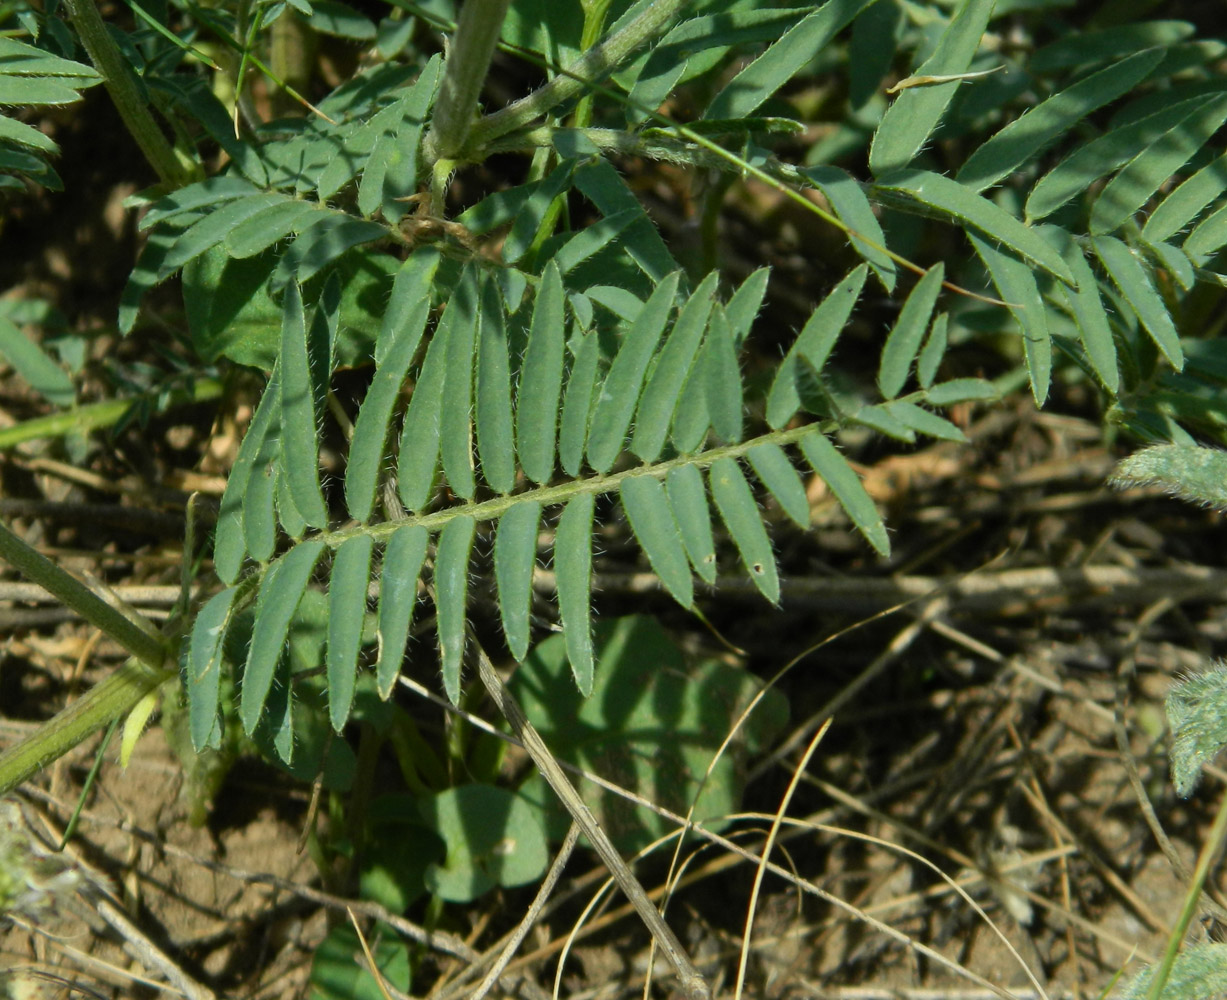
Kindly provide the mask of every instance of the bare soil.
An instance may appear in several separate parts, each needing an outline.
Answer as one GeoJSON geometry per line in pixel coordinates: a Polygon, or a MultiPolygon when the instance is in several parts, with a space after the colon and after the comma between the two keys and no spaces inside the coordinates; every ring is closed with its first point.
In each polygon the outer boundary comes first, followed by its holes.
{"type": "MultiPolygon", "coordinates": [[[[855,908],[860,916],[772,875],[755,898],[754,866],[720,849],[692,855],[667,912],[719,996],[734,990],[743,940],[748,940],[747,989],[762,997],[973,998],[1001,988],[1016,996],[1097,997],[1119,972],[1156,958],[1182,901],[1223,774],[1216,772],[1188,802],[1176,798],[1167,778],[1161,703],[1174,677],[1223,652],[1225,561],[1221,518],[1142,490],[1115,494],[1102,485],[1122,447],[1108,443],[1089,398],[1075,385],[1039,415],[1028,399],[955,413],[971,443],[932,445],[905,453],[868,441],[846,441],[892,531],[895,554],[887,566],[874,561],[817,480],[810,485],[814,530],[802,535],[771,510],[785,588],[780,610],[768,608],[733,574],[699,603],[749,670],[778,680],[791,705],[792,728],[772,754],[754,764],[736,840],[756,855],[819,725],[834,720],[797,782],[772,856],[805,883],[855,908]],[[1146,795],[1173,851],[1162,852],[1137,796],[1146,795]],[[935,952],[980,978],[972,981],[943,967],[935,952]],[[864,914],[890,925],[896,936],[865,923],[864,914]]],[[[309,822],[312,789],[255,760],[242,760],[213,798],[205,825],[190,825],[180,763],[156,725],[142,738],[126,771],[110,748],[65,859],[83,881],[58,910],[0,932],[0,967],[42,996],[132,997],[182,993],[242,999],[304,997],[313,950],[350,907],[365,931],[379,915],[415,935],[413,996],[467,996],[495,945],[527,909],[534,890],[491,894],[466,908],[417,905],[395,916],[358,899],[352,878],[321,867],[298,845],[309,822]]],[[[186,490],[218,494],[251,400],[240,388],[220,405],[187,408],[77,449],[43,441],[0,455],[0,515],[64,564],[125,588],[146,611],[163,611],[177,580],[186,490]]],[[[79,248],[106,245],[105,260],[131,261],[131,220],[113,207],[124,192],[68,153],[62,165],[68,190],[90,192],[72,207],[59,195],[37,199],[6,227],[4,286],[53,299],[92,340],[87,394],[109,394],[104,362],[139,356],[150,344],[122,343],[107,331],[121,280],[79,248]],[[13,234],[46,234],[15,264],[13,234]]],[[[565,948],[561,993],[609,998],[640,993],[649,962],[647,933],[618,897],[580,919],[605,874],[591,853],[576,852],[553,901],[496,988],[498,995],[549,996],[565,948]]],[[[119,653],[51,605],[30,601],[0,569],[0,740],[9,745],[120,663],[119,653]]],[[[784,220],[752,192],[730,208],[730,273],[770,260],[779,266],[762,336],[788,327],[817,285],[784,220]]],[[[714,654],[727,649],[698,622],[643,585],[645,566],[612,545],[597,566],[602,615],[649,606],[688,648],[714,654]]],[[[24,820],[39,836],[59,838],[99,745],[92,739],[21,793],[24,820]]],[[[0,424],[36,416],[41,406],[16,379],[0,378],[0,424]]],[[[663,894],[669,865],[662,854],[638,866],[648,890],[663,894]]],[[[676,176],[645,179],[645,196],[675,203],[676,176]]],[[[671,994],[673,980],[657,968],[655,992],[671,994]]],[[[1196,934],[1218,936],[1222,928],[1208,916],[1196,934]]],[[[328,837],[327,807],[312,828],[328,837]]]]}

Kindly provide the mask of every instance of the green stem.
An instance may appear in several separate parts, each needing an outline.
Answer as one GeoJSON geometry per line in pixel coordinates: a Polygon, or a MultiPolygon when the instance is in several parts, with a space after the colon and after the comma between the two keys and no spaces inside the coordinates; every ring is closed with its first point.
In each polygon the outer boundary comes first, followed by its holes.
{"type": "Polygon", "coordinates": [[[103,76],[105,85],[128,130],[163,183],[177,188],[187,183],[191,178],[189,169],[180,160],[155,121],[132,76],[132,70],[111,38],[93,0],[66,0],[70,18],[93,64],[103,76]]]}
{"type": "Polygon", "coordinates": [[[150,625],[148,631],[106,602],[81,582],[31,547],[5,525],[0,522],[0,558],[8,562],[29,580],[40,585],[86,620],[121,644],[132,654],[153,669],[160,668],[165,658],[164,645],[150,625]]]}
{"type": "Polygon", "coordinates": [[[454,158],[463,148],[473,125],[479,98],[509,5],[511,0],[469,0],[461,8],[459,20],[446,60],[438,99],[435,106],[430,128],[422,145],[427,162],[454,158]]]}
{"type": "Polygon", "coordinates": [[[1145,1000],[1158,1000],[1163,996],[1164,990],[1186,934],[1199,905],[1201,894],[1211,867],[1220,853],[1227,836],[1227,793],[1220,802],[1214,822],[1201,851],[1191,882],[1187,889],[1181,912],[1169,936],[1163,959],[1154,973],[1145,1000]]]}
{"type": "MultiPolygon", "coordinates": [[[[158,394],[150,393],[142,396],[103,401],[31,419],[0,430],[0,452],[27,441],[62,437],[74,433],[84,433],[100,428],[114,425],[137,403],[143,399],[152,402],[158,394]]],[[[219,398],[223,390],[222,383],[214,379],[194,379],[189,389],[177,390],[171,394],[168,407],[207,401],[219,398]]]]}
{"type": "MultiPolygon", "coordinates": [[[[585,19],[581,36],[580,49],[585,52],[596,46],[603,31],[611,0],[581,0],[585,19]]],[[[594,96],[593,92],[586,92],[577,104],[573,117],[573,125],[578,128],[586,128],[591,124],[594,96]]]]}
{"type": "Polygon", "coordinates": [[[52,762],[61,757],[95,732],[127,714],[138,702],[159,685],[174,675],[173,671],[157,669],[134,657],[117,671],[96,685],[24,740],[0,754],[0,796],[5,795],[52,762]]]}
{"type": "Polygon", "coordinates": [[[580,94],[621,65],[629,55],[659,36],[663,30],[686,5],[689,0],[654,0],[620,30],[607,38],[602,44],[591,49],[537,91],[491,115],[484,117],[471,126],[468,145],[472,149],[479,149],[492,140],[523,127],[572,97],[580,94]]]}
{"type": "MultiPolygon", "coordinates": [[[[369,525],[365,524],[317,533],[311,537],[334,549],[355,535],[368,535],[378,543],[385,541],[400,528],[411,525],[420,525],[435,533],[458,516],[468,516],[479,522],[498,520],[511,507],[530,501],[547,507],[560,505],[581,494],[599,495],[616,492],[624,480],[636,476],[649,476],[662,479],[672,470],[684,466],[709,467],[722,458],[740,458],[755,447],[765,443],[773,443],[782,447],[796,442],[807,435],[836,425],[814,423],[771,432],[741,442],[708,449],[700,453],[679,456],[649,465],[639,465],[618,472],[538,487],[517,494],[500,496],[485,501],[464,503],[427,513],[369,525]]],[[[910,402],[914,395],[900,398],[910,402]]]]}
{"type": "Polygon", "coordinates": [[[125,647],[134,657],[123,667],[98,684],[17,745],[0,754],[0,796],[7,793],[94,733],[125,715],[152,690],[174,675],[174,671],[161,669],[166,656],[164,644],[149,624],[147,629],[101,599],[93,591],[23,541],[5,525],[0,522],[0,557],[125,647]]]}

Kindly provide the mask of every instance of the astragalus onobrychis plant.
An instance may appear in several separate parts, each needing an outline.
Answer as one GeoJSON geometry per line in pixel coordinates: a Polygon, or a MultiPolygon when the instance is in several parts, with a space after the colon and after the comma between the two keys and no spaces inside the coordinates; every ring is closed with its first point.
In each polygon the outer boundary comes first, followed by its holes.
{"type": "MultiPolygon", "coordinates": [[[[433,607],[438,658],[413,645],[408,671],[437,666],[447,698],[461,701],[468,663],[486,659],[468,635],[467,612],[475,545],[488,539],[506,654],[522,661],[543,632],[535,591],[550,590],[573,683],[585,694],[595,686],[591,617],[594,532],[620,511],[663,588],[685,608],[722,573],[748,575],[768,603],[782,600],[772,541],[759,508],[768,500],[803,528],[811,517],[803,475],[819,475],[869,545],[888,559],[890,536],[839,442],[854,425],[902,442],[963,436],[945,408],[995,398],[1012,382],[958,376],[947,355],[982,337],[1013,358],[1037,405],[1046,402],[1054,373],[1093,386],[1111,423],[1145,439],[1189,441],[1193,433],[1220,435],[1226,363],[1218,340],[1195,336],[1186,318],[1199,283],[1218,283],[1217,254],[1227,240],[1227,161],[1212,141],[1227,118],[1227,91],[1216,71],[1226,48],[1183,21],[1061,22],[1040,47],[1011,44],[1014,27],[1042,39],[1049,5],[972,0],[926,4],[848,0],[792,8],[735,0],[543,3],[467,0],[454,26],[432,5],[395,1],[378,24],[338,3],[169,4],[137,31],[139,47],[116,48],[87,0],[68,5],[73,26],[162,182],[139,199],[146,244],[121,299],[119,329],[135,328],[148,291],[178,274],[191,344],[202,358],[262,368],[269,376],[220,503],[211,556],[222,587],[171,637],[129,647],[140,660],[72,738],[125,713],[165,676],[149,667],[179,661],[193,746],[219,747],[234,720],[287,762],[295,755],[296,670],[285,646],[306,594],[327,605],[323,665],[328,722],[339,732],[348,722],[363,675],[387,698],[406,666],[407,641],[424,600],[433,607]],[[719,196],[745,180],[773,188],[850,246],[862,261],[814,298],[813,311],[766,379],[747,380],[739,360],[770,285],[766,268],[732,283],[716,269],[719,196]],[[266,31],[289,22],[363,43],[354,74],[301,113],[269,120],[250,83],[266,31]],[[700,252],[683,255],[666,243],[622,170],[656,160],[705,180],[700,252]],[[838,338],[868,296],[895,304],[872,388],[831,376],[838,338]],[[817,142],[788,90],[819,63],[839,78],[841,104],[817,142]],[[526,96],[496,108],[484,85],[496,46],[546,81],[526,96]],[[973,253],[922,268],[923,232],[961,232],[973,253]],[[456,181],[482,168],[503,178],[491,193],[455,212],[456,181]],[[355,406],[332,392],[337,370],[374,364],[367,390],[355,406]],[[235,46],[229,89],[205,58],[235,46]],[[344,459],[321,469],[322,443],[344,459]],[[445,54],[430,54],[437,32],[450,38],[445,54]],[[148,104],[173,128],[173,148],[148,104]]],[[[0,68],[0,88],[22,82],[5,103],[66,102],[97,76],[71,57],[62,23],[30,12],[19,61],[0,68]]],[[[46,144],[6,118],[0,167],[47,184],[46,144]]],[[[45,750],[20,756],[6,788],[47,759],[45,750]]]]}

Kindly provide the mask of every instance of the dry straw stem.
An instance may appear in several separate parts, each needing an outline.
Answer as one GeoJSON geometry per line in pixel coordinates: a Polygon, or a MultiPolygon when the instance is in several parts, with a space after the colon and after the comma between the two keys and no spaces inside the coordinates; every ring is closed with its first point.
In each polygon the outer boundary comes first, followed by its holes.
{"type": "Polygon", "coordinates": [[[711,994],[707,983],[691,962],[680,942],[651,902],[643,888],[597,822],[517,702],[498,676],[483,649],[475,643],[479,677],[493,701],[560,800],[592,844],[620,888],[630,901],[673,966],[683,990],[692,1000],[708,1000],[711,994]]]}
{"type": "Polygon", "coordinates": [[[785,816],[800,779],[807,769],[811,758],[832,724],[829,718],[815,734],[794,771],[771,825],[770,831],[763,846],[761,860],[756,869],[742,939],[738,971],[733,1000],[740,1000],[744,989],[747,970],[752,928],[768,860],[785,816]]]}
{"type": "Polygon", "coordinates": [[[543,882],[521,921],[508,937],[506,943],[484,978],[470,996],[469,1000],[482,1000],[494,986],[527,935],[539,918],[555,888],[578,841],[580,830],[578,822],[573,822],[543,882]]]}

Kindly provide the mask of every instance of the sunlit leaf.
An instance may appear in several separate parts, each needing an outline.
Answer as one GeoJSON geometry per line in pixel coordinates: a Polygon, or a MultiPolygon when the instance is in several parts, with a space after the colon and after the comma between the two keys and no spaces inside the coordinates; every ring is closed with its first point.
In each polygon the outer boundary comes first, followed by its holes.
{"type": "Polygon", "coordinates": [[[452,704],[459,704],[461,689],[461,674],[467,625],[467,599],[470,555],[476,526],[473,518],[466,515],[459,515],[448,522],[440,534],[436,549],[434,579],[437,604],[437,628],[444,687],[452,704]]]}
{"type": "Polygon", "coordinates": [[[357,679],[357,665],[366,610],[366,599],[373,543],[370,535],[360,534],[345,540],[335,552],[329,587],[329,607],[327,657],[326,661],[330,720],[334,730],[340,733],[348,720],[357,679]]]}
{"type": "Polygon", "coordinates": [[[763,443],[752,448],[745,454],[756,476],[771,495],[775,498],[786,515],[802,529],[808,528],[810,521],[809,503],[804,486],[795,468],[782,448],[774,443],[763,443]]]}
{"type": "MultiPolygon", "coordinates": [[[[907,165],[927,142],[960,85],[959,80],[944,84],[905,89],[888,109],[874,135],[869,158],[870,169],[878,175],[907,165]]],[[[936,44],[930,57],[915,70],[916,75],[957,75],[966,71],[979,48],[993,9],[993,0],[962,0],[936,44]]]]}
{"type": "Polygon", "coordinates": [[[323,542],[313,540],[300,543],[270,568],[262,584],[257,601],[254,624],[241,686],[240,715],[245,731],[250,735],[257,725],[273,684],[273,677],[284,648],[291,620],[324,548],[323,542]]]}
{"type": "Polygon", "coordinates": [[[516,436],[521,467],[530,479],[540,485],[548,482],[554,471],[559,399],[562,384],[565,338],[562,283],[556,265],[551,261],[544,269],[536,295],[533,314],[521,368],[517,393],[516,436]]]}
{"type": "Polygon", "coordinates": [[[629,522],[653,569],[674,598],[685,607],[691,607],[694,599],[692,577],[678,526],[664,486],[653,476],[632,476],[623,480],[621,487],[621,500],[629,522]]]}
{"type": "Polygon", "coordinates": [[[427,530],[419,525],[405,525],[394,532],[385,549],[380,580],[380,592],[377,621],[378,661],[376,666],[377,684],[381,698],[389,698],[400,672],[417,599],[418,580],[426,553],[429,537],[427,530]]]}
{"type": "Polygon", "coordinates": [[[1183,351],[1171,316],[1145,270],[1126,245],[1113,237],[1099,236],[1092,241],[1095,252],[1125,300],[1134,311],[1144,328],[1174,368],[1181,370],[1184,360],[1183,351]]]}
{"type": "Polygon", "coordinates": [[[798,443],[806,459],[828,486],[852,521],[879,554],[887,557],[890,553],[890,543],[884,526],[875,506],[865,490],[859,478],[833,444],[822,433],[814,432],[803,437],[798,443]]]}
{"type": "Polygon", "coordinates": [[[627,432],[640,395],[648,365],[656,349],[673,306],[680,275],[676,272],[659,285],[623,338],[619,350],[601,387],[589,428],[587,450],[589,464],[600,473],[607,472],[623,448],[627,432]]]}
{"type": "Polygon", "coordinates": [[[732,458],[720,458],[709,469],[709,481],[713,500],[741,556],[744,566],[760,592],[773,604],[778,603],[780,590],[774,554],[751,490],[738,464],[732,458]]]}
{"type": "Polygon", "coordinates": [[[515,487],[516,475],[508,345],[501,298],[494,281],[486,281],[482,284],[479,320],[478,364],[475,419],[478,451],[485,480],[496,492],[506,494],[515,487]]]}
{"type": "Polygon", "coordinates": [[[1069,87],[1049,97],[1008,125],[976,149],[959,170],[955,179],[978,192],[996,183],[1043,150],[1046,145],[1069,130],[1092,112],[1131,90],[1149,75],[1162,58],[1163,50],[1151,48],[1133,54],[1077,81],[1069,87]]]}
{"type": "Polygon", "coordinates": [[[941,261],[929,269],[909,294],[887,339],[882,351],[878,376],[879,389],[885,398],[893,398],[903,389],[916,356],[919,351],[944,279],[945,269],[941,261]]]}
{"type": "Polygon", "coordinates": [[[554,548],[554,563],[559,609],[566,641],[567,653],[579,691],[586,696],[592,692],[594,668],[590,616],[592,523],[595,497],[586,493],[577,495],[567,503],[557,525],[554,548]]]}
{"type": "Polygon", "coordinates": [[[540,505],[531,501],[520,501],[507,510],[499,520],[494,549],[494,570],[498,590],[501,618],[508,647],[515,659],[522,660],[527,653],[530,636],[529,618],[531,605],[533,572],[536,560],[537,540],[541,511],[540,505]]]}
{"type": "Polygon", "coordinates": [[[315,396],[308,355],[307,335],[301,293],[295,282],[285,290],[280,361],[282,471],[286,476],[295,505],[309,525],[320,529],[328,525],[328,512],[320,485],[318,452],[319,442],[315,396]]]}

